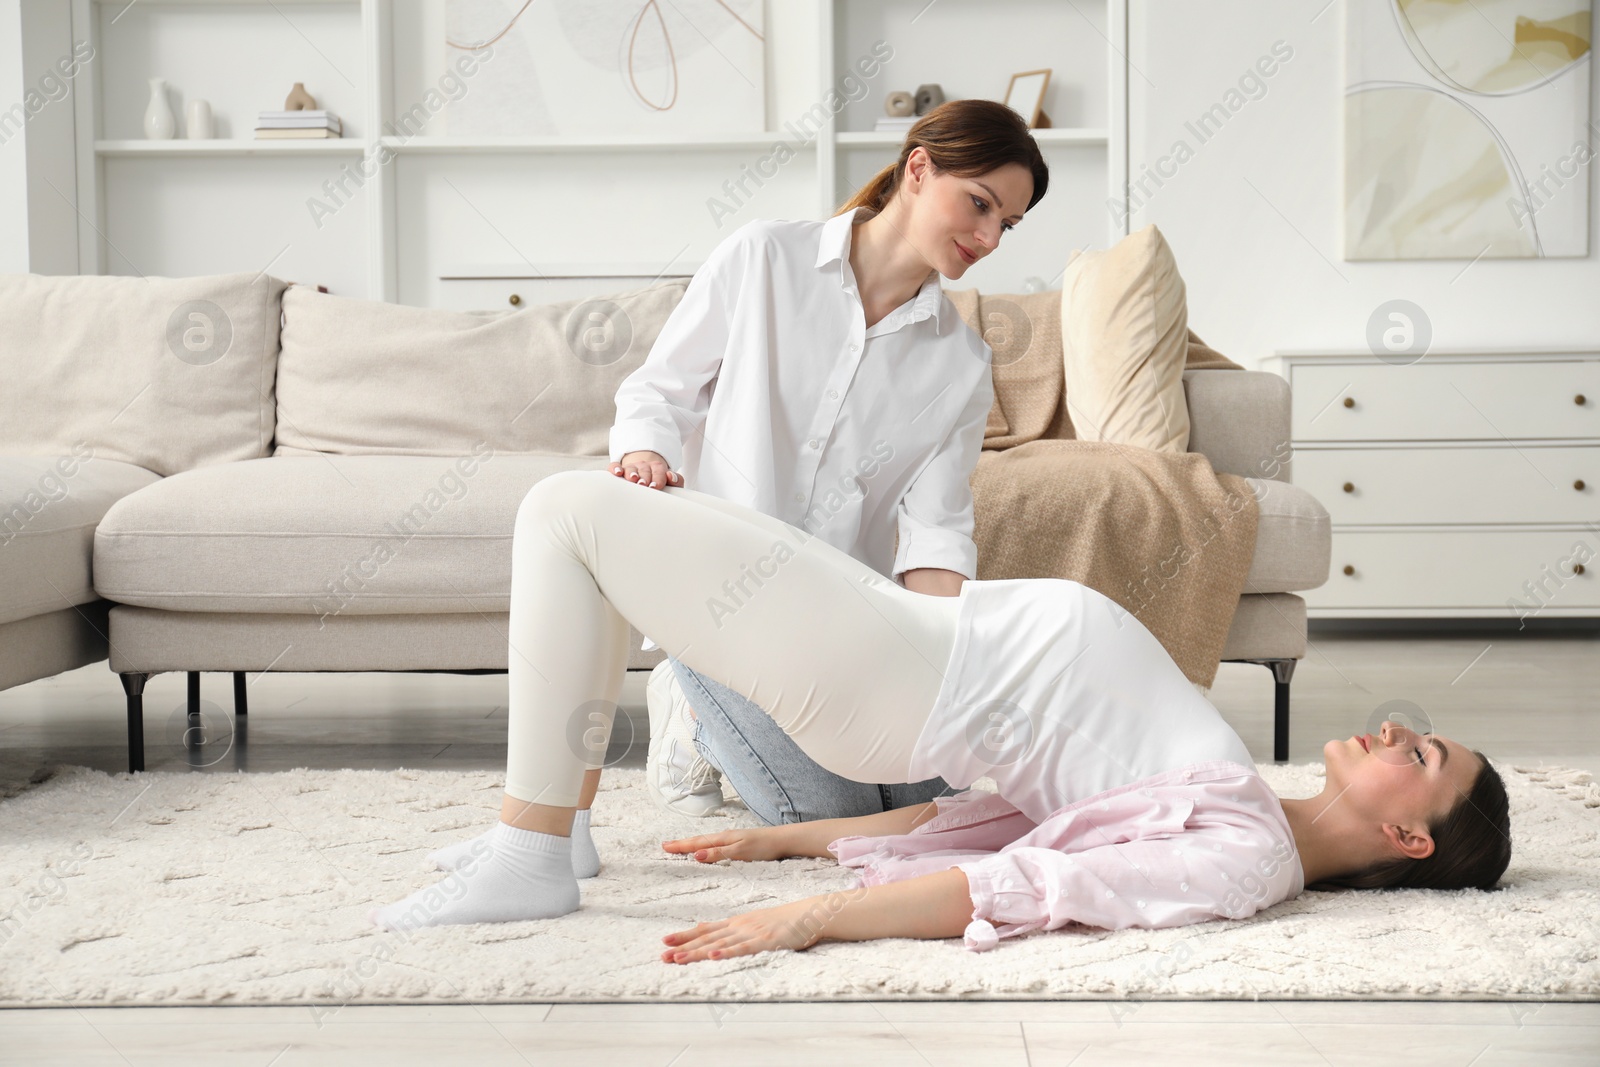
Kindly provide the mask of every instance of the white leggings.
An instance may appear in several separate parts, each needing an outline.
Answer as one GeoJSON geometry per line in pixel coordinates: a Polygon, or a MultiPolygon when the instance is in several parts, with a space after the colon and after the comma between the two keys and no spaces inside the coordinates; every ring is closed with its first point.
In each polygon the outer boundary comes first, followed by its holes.
{"type": "Polygon", "coordinates": [[[585,770],[602,766],[628,657],[629,622],[658,643],[666,653],[753,700],[821,767],[856,781],[890,783],[909,782],[911,752],[933,707],[954,643],[958,598],[913,593],[842,551],[794,526],[740,505],[688,488],[649,489],[602,471],[569,471],[546,477],[531,489],[519,507],[515,525],[509,644],[510,703],[506,794],[523,801],[561,807],[576,806],[585,770]]]}

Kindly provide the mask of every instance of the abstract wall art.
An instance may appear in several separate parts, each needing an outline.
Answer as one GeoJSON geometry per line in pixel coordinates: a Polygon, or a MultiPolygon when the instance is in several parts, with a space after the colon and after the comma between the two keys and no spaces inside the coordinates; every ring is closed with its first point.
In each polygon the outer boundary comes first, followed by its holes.
{"type": "Polygon", "coordinates": [[[1587,256],[1590,171],[1600,153],[1600,131],[1590,117],[1592,17],[1589,0],[1346,0],[1344,126],[1344,258],[1348,260],[1404,260],[1587,256]]]}
{"type": "Polygon", "coordinates": [[[446,0],[444,55],[447,70],[469,51],[480,61],[445,111],[447,131],[451,136],[582,136],[641,135],[697,137],[765,129],[765,36],[763,0],[497,0],[446,0]]]}

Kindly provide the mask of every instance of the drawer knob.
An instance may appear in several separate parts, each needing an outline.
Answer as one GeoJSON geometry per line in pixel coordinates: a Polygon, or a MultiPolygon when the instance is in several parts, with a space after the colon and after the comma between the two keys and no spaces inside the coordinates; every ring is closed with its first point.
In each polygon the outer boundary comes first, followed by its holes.
{"type": "Polygon", "coordinates": [[[1582,575],[1585,571],[1584,565],[1581,563],[1575,563],[1573,567],[1573,575],[1582,575]]]}
{"type": "Polygon", "coordinates": [[[520,295],[514,293],[509,296],[509,303],[514,306],[520,305],[522,301],[520,295]]]}
{"type": "Polygon", "coordinates": [[[1356,405],[1353,397],[1346,396],[1343,401],[1343,405],[1347,408],[1352,408],[1356,405]]]}
{"type": "Polygon", "coordinates": [[[1343,573],[1347,576],[1353,576],[1355,572],[1355,568],[1351,565],[1346,564],[1343,568],[1343,573]]]}
{"type": "Polygon", "coordinates": [[[1583,491],[1586,486],[1584,479],[1576,479],[1573,486],[1576,491],[1583,491]]]}
{"type": "Polygon", "coordinates": [[[1581,406],[1586,403],[1586,398],[1584,394],[1577,394],[1575,397],[1575,404],[1581,406]]]}
{"type": "Polygon", "coordinates": [[[1344,482],[1342,488],[1345,493],[1352,493],[1356,490],[1352,482],[1344,482]]]}

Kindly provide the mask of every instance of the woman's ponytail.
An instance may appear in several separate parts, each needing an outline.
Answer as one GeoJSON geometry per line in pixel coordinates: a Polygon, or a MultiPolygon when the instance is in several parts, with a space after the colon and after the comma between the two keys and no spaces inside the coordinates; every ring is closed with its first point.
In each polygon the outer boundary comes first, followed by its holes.
{"type": "Polygon", "coordinates": [[[986,99],[951,100],[928,111],[909,129],[895,161],[882,169],[837,210],[836,215],[864,206],[877,213],[887,207],[897,191],[910,155],[915,148],[923,146],[936,170],[964,177],[976,177],[1012,162],[1028,168],[1033,177],[1033,193],[1026,209],[1031,209],[1044,196],[1048,186],[1048,169],[1038,146],[1021,115],[1006,105],[986,99]]]}

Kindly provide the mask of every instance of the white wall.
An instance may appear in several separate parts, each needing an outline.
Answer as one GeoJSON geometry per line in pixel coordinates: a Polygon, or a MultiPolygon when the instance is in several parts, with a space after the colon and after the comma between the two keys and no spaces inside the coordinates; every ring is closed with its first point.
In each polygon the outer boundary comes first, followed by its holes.
{"type": "Polygon", "coordinates": [[[57,64],[72,61],[70,6],[55,0],[0,0],[0,109],[9,112],[18,104],[27,116],[18,130],[9,118],[3,128],[4,144],[0,144],[0,271],[71,275],[78,272],[73,92],[76,83],[61,76],[57,64]]]}
{"type": "MultiPolygon", "coordinates": [[[[1210,344],[1248,367],[1285,348],[1365,348],[1367,318],[1384,301],[1402,297],[1419,305],[1432,321],[1433,349],[1600,345],[1600,225],[1592,191],[1600,165],[1591,164],[1583,176],[1590,189],[1589,255],[1585,258],[1384,263],[1342,261],[1342,170],[1343,0],[1205,0],[1130,0],[1129,171],[1131,182],[1185,139],[1195,154],[1129,215],[1133,230],[1153,221],[1171,243],[1187,287],[1191,327],[1210,344]],[[1265,80],[1266,92],[1245,102],[1204,144],[1185,126],[1224,95],[1278,41],[1293,54],[1265,80]]],[[[1591,77],[1591,120],[1600,120],[1591,77]]]]}
{"type": "Polygon", "coordinates": [[[62,75],[62,71],[77,72],[72,43],[71,6],[56,0],[22,0],[23,77],[25,91],[32,91],[40,106],[28,123],[27,141],[29,243],[29,271],[42,274],[73,274],[78,273],[74,96],[79,82],[62,75]]]}
{"type": "MultiPolygon", "coordinates": [[[[0,146],[0,273],[26,272],[28,251],[27,218],[27,186],[25,137],[8,124],[0,129],[0,136],[7,138],[0,146]]],[[[19,0],[0,0],[0,110],[8,111],[21,100],[23,82],[19,0]]]]}

